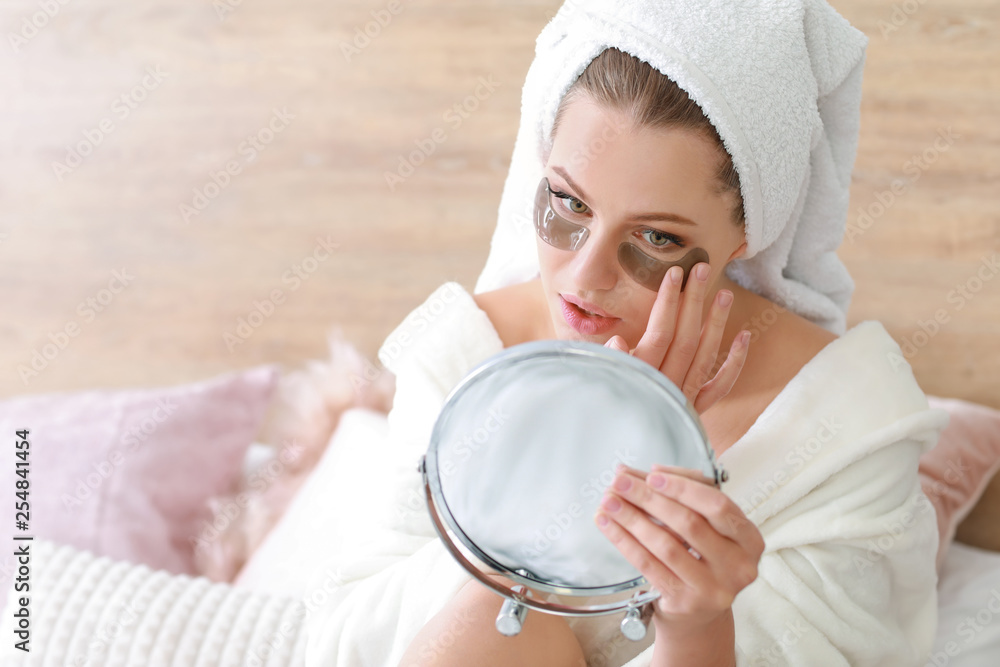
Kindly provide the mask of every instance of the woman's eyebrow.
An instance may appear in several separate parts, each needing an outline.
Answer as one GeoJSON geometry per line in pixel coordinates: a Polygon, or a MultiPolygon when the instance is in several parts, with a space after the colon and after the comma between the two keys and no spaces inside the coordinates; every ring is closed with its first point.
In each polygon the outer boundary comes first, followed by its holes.
{"type": "Polygon", "coordinates": [[[590,200],[589,196],[585,193],[581,187],[577,185],[573,179],[568,174],[562,166],[553,166],[553,171],[562,176],[573,189],[585,200],[590,200]]]}
{"type": "MultiPolygon", "coordinates": [[[[645,222],[656,221],[670,221],[682,224],[697,226],[697,223],[683,216],[672,213],[650,212],[652,213],[635,214],[625,217],[626,221],[641,221],[645,222]]],[[[563,167],[557,165],[552,167],[553,171],[565,179],[569,186],[578,193],[583,200],[591,200],[582,189],[576,184],[563,167]]]]}

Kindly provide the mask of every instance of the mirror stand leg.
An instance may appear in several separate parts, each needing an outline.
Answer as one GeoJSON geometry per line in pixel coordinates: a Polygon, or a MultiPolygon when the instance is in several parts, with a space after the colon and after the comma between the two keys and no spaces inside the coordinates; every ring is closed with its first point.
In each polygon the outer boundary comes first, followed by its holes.
{"type": "MultiPolygon", "coordinates": [[[[507,598],[504,602],[498,615],[495,624],[498,631],[505,636],[515,636],[521,631],[526,614],[528,610],[526,606],[511,598],[507,598]]],[[[516,593],[522,593],[526,590],[524,586],[518,585],[511,590],[516,593]]]]}
{"type": "Polygon", "coordinates": [[[653,603],[649,602],[639,607],[631,606],[627,611],[620,625],[621,632],[629,639],[633,641],[639,641],[645,638],[647,631],[653,612],[653,603]]]}

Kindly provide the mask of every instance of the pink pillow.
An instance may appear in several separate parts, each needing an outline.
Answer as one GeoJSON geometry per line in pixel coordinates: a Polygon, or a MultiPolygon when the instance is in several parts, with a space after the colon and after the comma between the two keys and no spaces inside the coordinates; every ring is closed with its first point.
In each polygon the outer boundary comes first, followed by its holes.
{"type": "Polygon", "coordinates": [[[235,489],[242,473],[245,454],[261,424],[277,382],[278,367],[262,366],[191,384],[153,389],[106,390],[26,396],[0,402],[0,430],[3,445],[0,457],[0,487],[8,500],[0,504],[0,535],[7,546],[0,557],[0,597],[5,596],[10,581],[16,574],[15,545],[32,543],[12,540],[14,535],[44,538],[118,560],[125,560],[174,573],[194,575],[194,539],[211,515],[206,499],[235,489]],[[26,452],[29,513],[27,530],[16,529],[15,505],[18,476],[15,472],[18,452],[26,452]],[[16,449],[17,432],[27,428],[28,449],[16,449]]]}
{"type": "Polygon", "coordinates": [[[949,545],[953,541],[957,527],[973,508],[1000,467],[1000,410],[955,398],[945,398],[927,395],[930,407],[946,409],[950,414],[950,421],[941,434],[938,444],[921,457],[919,467],[922,489],[936,509],[940,538],[936,564],[940,573],[949,545]]]}

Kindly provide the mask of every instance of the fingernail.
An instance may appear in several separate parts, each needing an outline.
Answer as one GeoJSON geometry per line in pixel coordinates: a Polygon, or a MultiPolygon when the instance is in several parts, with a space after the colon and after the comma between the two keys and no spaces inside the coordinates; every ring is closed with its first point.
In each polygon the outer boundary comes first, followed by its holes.
{"type": "Polygon", "coordinates": [[[652,473],[648,475],[646,480],[649,484],[655,488],[663,488],[665,484],[666,480],[665,476],[661,474],[657,473],[652,473]]]}
{"type": "Polygon", "coordinates": [[[621,509],[621,503],[615,497],[607,496],[602,503],[602,504],[605,509],[611,512],[616,512],[621,509]]]}
{"type": "Polygon", "coordinates": [[[704,263],[700,263],[695,269],[696,278],[700,280],[704,280],[708,277],[709,271],[709,266],[704,263]]]}
{"type": "Polygon", "coordinates": [[[599,526],[604,527],[608,524],[609,520],[607,516],[603,513],[599,513],[596,518],[596,521],[599,526]]]}
{"type": "Polygon", "coordinates": [[[749,343],[751,335],[750,331],[743,331],[740,335],[740,341],[739,341],[741,345],[745,346],[749,343]]]}
{"type": "Polygon", "coordinates": [[[631,485],[631,479],[627,476],[622,476],[614,482],[614,488],[619,491],[623,492],[628,490],[631,485]]]}
{"type": "Polygon", "coordinates": [[[669,278],[672,284],[680,284],[683,274],[683,270],[678,266],[674,266],[676,267],[671,267],[668,271],[669,278]]]}
{"type": "Polygon", "coordinates": [[[719,304],[724,307],[729,306],[732,302],[733,298],[733,294],[728,291],[724,290],[720,292],[719,299],[719,304]]]}

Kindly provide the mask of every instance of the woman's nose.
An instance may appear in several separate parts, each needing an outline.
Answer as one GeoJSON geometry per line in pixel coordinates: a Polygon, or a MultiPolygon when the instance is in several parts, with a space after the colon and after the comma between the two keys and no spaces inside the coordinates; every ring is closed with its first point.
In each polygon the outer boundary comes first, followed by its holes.
{"type": "Polygon", "coordinates": [[[621,277],[621,268],[617,258],[617,251],[618,241],[600,233],[595,233],[593,226],[585,243],[577,250],[572,252],[571,264],[574,283],[580,291],[593,292],[613,289],[621,277]]]}

